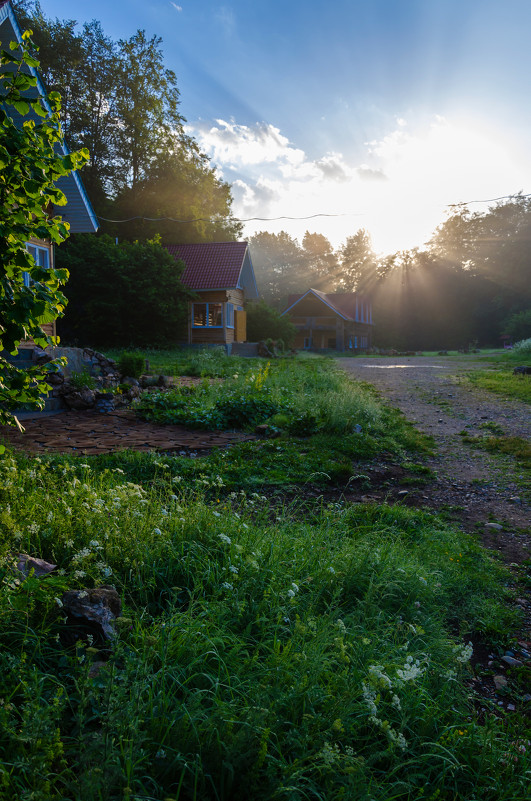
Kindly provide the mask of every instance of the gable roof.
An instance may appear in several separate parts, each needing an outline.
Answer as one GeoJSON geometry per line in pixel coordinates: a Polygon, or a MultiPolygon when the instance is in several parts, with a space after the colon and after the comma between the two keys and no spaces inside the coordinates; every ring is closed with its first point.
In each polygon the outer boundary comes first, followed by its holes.
{"type": "MultiPolygon", "coordinates": [[[[97,219],[78,173],[72,171],[69,175],[60,177],[55,183],[58,188],[63,192],[67,200],[66,206],[61,207],[61,217],[70,224],[70,232],[75,233],[92,233],[97,231],[98,227],[97,219]]],[[[12,8],[10,0],[0,0],[0,48],[7,49],[11,41],[22,42],[21,30],[12,8]]],[[[37,78],[37,93],[42,99],[44,105],[51,114],[51,109],[46,99],[46,91],[39,74],[34,68],[29,68],[32,75],[37,78]]],[[[23,118],[14,109],[10,109],[10,115],[17,126],[22,124],[23,118]]],[[[61,155],[67,155],[70,151],[64,142],[58,148],[61,155]]],[[[34,120],[38,120],[37,115],[33,115],[34,120]]]]}
{"type": "Polygon", "coordinates": [[[295,295],[288,296],[288,308],[281,314],[285,314],[289,311],[304,298],[311,294],[315,296],[334,312],[344,319],[350,321],[354,321],[356,317],[356,310],[357,298],[356,293],[338,293],[328,294],[318,290],[310,289],[306,293],[295,295]]]}
{"type": "Polygon", "coordinates": [[[247,297],[252,298],[258,296],[249,250],[248,242],[223,242],[219,243],[179,244],[166,245],[167,249],[174,258],[183,260],[186,266],[181,278],[184,285],[193,290],[210,290],[236,288],[244,289],[247,297]]]}

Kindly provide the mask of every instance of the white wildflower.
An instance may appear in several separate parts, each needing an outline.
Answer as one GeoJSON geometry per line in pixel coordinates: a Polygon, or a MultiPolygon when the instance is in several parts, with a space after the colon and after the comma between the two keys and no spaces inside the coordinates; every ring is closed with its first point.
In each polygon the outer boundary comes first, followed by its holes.
{"type": "Polygon", "coordinates": [[[234,588],[232,584],[228,582],[223,582],[221,585],[222,589],[233,590],[233,587],[234,588]]]}
{"type": "Polygon", "coordinates": [[[473,646],[471,642],[467,644],[462,644],[458,645],[453,648],[456,660],[461,663],[465,663],[469,661],[473,653],[473,646]]]}
{"type": "Polygon", "coordinates": [[[227,544],[230,545],[232,541],[230,537],[229,537],[223,533],[221,533],[218,535],[221,540],[227,544]]]}

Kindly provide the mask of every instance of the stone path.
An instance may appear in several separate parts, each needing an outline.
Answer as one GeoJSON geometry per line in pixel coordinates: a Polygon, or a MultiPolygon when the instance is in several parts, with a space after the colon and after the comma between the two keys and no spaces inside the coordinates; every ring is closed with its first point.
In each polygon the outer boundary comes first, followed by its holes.
{"type": "Polygon", "coordinates": [[[231,432],[213,432],[193,430],[174,425],[160,425],[139,420],[131,410],[122,410],[109,414],[100,414],[94,411],[66,412],[51,416],[39,416],[23,420],[24,432],[8,427],[0,427],[0,438],[14,447],[35,454],[49,452],[71,453],[83,455],[93,455],[129,449],[133,450],[204,455],[214,448],[224,448],[236,443],[253,439],[253,435],[231,432]]]}

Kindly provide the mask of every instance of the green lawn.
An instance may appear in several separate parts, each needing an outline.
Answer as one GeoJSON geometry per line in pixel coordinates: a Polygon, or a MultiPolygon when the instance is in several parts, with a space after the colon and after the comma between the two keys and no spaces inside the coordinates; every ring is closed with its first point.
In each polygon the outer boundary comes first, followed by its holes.
{"type": "MultiPolygon", "coordinates": [[[[476,716],[470,689],[470,641],[485,640],[490,650],[505,647],[518,620],[506,607],[508,575],[469,537],[431,514],[398,506],[352,505],[320,499],[287,502],[290,488],[311,482],[340,488],[373,457],[397,459],[424,475],[419,459],[426,444],[397,414],[385,409],[370,391],[344,380],[326,360],[315,360],[316,370],[300,364],[273,366],[258,391],[291,403],[284,416],[296,420],[302,408],[318,409],[316,431],[302,438],[284,428],[279,438],[249,443],[199,459],[130,453],[93,457],[26,457],[9,453],[0,458],[0,665],[0,799],[102,801],[287,799],[454,799],[508,801],[528,796],[531,762],[521,744],[531,733],[524,717],[498,720],[495,706],[476,716]],[[64,590],[113,584],[125,603],[115,642],[106,655],[86,639],[64,645],[64,590]],[[50,576],[21,581],[12,568],[19,552],[41,557],[59,566],[50,576]],[[282,397],[275,382],[286,383],[292,369],[290,391],[282,397]],[[350,429],[360,419],[361,431],[350,429]]],[[[257,377],[261,365],[248,365],[257,377]]]]}

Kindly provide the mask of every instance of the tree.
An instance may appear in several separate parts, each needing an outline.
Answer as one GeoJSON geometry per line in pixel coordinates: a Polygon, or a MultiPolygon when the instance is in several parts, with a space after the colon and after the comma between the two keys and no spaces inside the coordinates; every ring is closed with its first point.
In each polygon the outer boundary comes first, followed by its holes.
{"type": "Polygon", "coordinates": [[[185,263],[178,262],[157,242],[122,242],[117,245],[109,235],[97,237],[82,234],[74,236],[56,252],[58,264],[69,264],[70,278],[65,290],[69,304],[67,313],[61,324],[61,332],[64,339],[71,342],[78,340],[98,347],[123,346],[170,345],[186,338],[187,303],[194,295],[179,281],[185,263]]]}
{"type": "Polygon", "coordinates": [[[324,291],[331,292],[335,289],[338,283],[338,260],[330,242],[324,235],[306,231],[302,242],[302,246],[307,263],[309,273],[308,280],[308,289],[310,287],[324,291]]]}
{"type": "Polygon", "coordinates": [[[339,252],[341,268],[336,286],[340,291],[369,290],[375,280],[377,268],[377,260],[373,250],[370,235],[363,229],[359,229],[357,233],[347,238],[339,252]]]}
{"type": "Polygon", "coordinates": [[[259,232],[249,240],[253,263],[261,296],[267,301],[276,305],[280,305],[286,301],[288,295],[292,293],[301,293],[307,290],[310,280],[310,275],[305,256],[297,241],[283,230],[278,234],[273,234],[266,232],[259,232]]]}
{"type": "MultiPolygon", "coordinates": [[[[0,58],[1,105],[0,110],[0,351],[16,354],[21,341],[32,338],[41,348],[53,343],[53,339],[45,334],[41,326],[54,320],[63,313],[66,300],[60,289],[69,276],[66,269],[46,269],[38,266],[26,249],[26,241],[32,237],[50,240],[57,244],[68,237],[68,224],[53,214],[53,207],[64,205],[67,199],[54,184],[57,179],[82,166],[89,156],[85,151],[61,156],[62,136],[60,124],[60,96],[54,92],[48,95],[48,106],[38,94],[38,81],[31,71],[38,69],[39,63],[31,54],[30,32],[24,32],[21,43],[12,42],[9,51],[2,51],[0,58]]],[[[15,367],[0,355],[0,423],[17,424],[13,409],[24,403],[38,408],[44,405],[40,395],[48,390],[43,369],[36,367],[26,371],[15,367]]]]}
{"type": "Polygon", "coordinates": [[[229,185],[220,180],[193,138],[186,133],[179,109],[180,98],[175,73],[165,67],[161,39],[139,30],[129,39],[116,42],[106,36],[98,20],[84,24],[79,33],[76,20],[47,19],[38,3],[19,0],[19,14],[37,30],[37,43],[41,48],[44,78],[50,89],[63,88],[66,95],[61,117],[66,138],[72,147],[88,147],[91,157],[81,176],[97,213],[103,217],[101,230],[122,238],[147,240],[160,233],[166,242],[222,241],[237,238],[241,233],[241,226],[233,219],[231,211],[232,198],[229,185]],[[191,219],[199,222],[181,224],[172,221],[191,219]],[[106,220],[128,220],[118,225],[106,220]]]}
{"type": "Polygon", "coordinates": [[[287,317],[281,316],[280,312],[267,304],[264,300],[249,304],[247,312],[247,339],[254,342],[271,338],[274,340],[282,339],[285,345],[290,345],[293,341],[297,333],[297,329],[287,317]]]}

